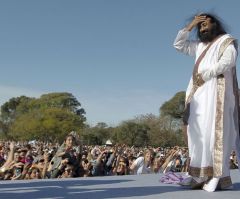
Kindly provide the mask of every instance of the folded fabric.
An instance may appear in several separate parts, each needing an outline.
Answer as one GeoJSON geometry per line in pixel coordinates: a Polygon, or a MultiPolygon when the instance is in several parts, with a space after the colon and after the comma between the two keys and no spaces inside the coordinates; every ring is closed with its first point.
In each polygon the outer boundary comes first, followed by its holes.
{"type": "Polygon", "coordinates": [[[169,184],[178,184],[182,182],[185,178],[186,178],[188,177],[181,174],[172,172],[167,172],[166,174],[161,177],[159,181],[162,183],[169,184]]]}

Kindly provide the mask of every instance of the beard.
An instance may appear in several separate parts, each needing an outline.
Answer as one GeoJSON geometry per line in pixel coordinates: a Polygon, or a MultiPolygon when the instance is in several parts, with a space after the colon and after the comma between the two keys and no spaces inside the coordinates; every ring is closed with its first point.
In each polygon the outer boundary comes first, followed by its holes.
{"type": "Polygon", "coordinates": [[[212,30],[209,30],[202,32],[199,33],[199,38],[201,42],[206,43],[213,41],[213,40],[216,36],[215,32],[212,28],[212,30]]]}

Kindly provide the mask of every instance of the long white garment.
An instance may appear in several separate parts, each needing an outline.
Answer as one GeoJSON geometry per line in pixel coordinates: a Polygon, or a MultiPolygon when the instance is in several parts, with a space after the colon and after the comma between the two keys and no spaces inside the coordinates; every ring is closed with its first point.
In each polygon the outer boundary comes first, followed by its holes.
{"type": "MultiPolygon", "coordinates": [[[[217,177],[222,177],[229,176],[229,159],[231,151],[236,149],[236,141],[238,133],[238,129],[234,123],[234,119],[235,97],[233,91],[233,78],[232,69],[236,66],[237,52],[233,44],[230,44],[225,50],[220,59],[219,58],[219,50],[221,45],[226,38],[230,38],[230,35],[227,34],[222,36],[213,43],[199,65],[198,73],[201,73],[205,82],[195,93],[190,103],[190,116],[188,122],[188,137],[189,153],[191,158],[190,169],[196,169],[196,173],[192,172],[192,175],[199,177],[212,176],[213,174],[215,134],[216,111],[217,105],[217,76],[223,74],[225,79],[225,94],[223,118],[223,158],[224,162],[222,162],[222,175],[217,177]]],[[[178,50],[188,55],[195,56],[195,62],[207,46],[206,44],[196,41],[192,41],[188,40],[190,32],[184,29],[180,30],[174,42],[174,47],[178,50]]],[[[186,93],[186,98],[188,97],[193,85],[192,79],[191,77],[186,93]]]]}

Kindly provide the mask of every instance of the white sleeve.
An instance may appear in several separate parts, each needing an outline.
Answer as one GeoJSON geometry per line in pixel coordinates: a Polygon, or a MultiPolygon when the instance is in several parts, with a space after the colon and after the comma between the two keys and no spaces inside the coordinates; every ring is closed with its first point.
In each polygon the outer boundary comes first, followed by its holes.
{"type": "Polygon", "coordinates": [[[207,70],[202,72],[202,77],[204,81],[207,81],[214,77],[216,77],[221,74],[229,70],[236,65],[237,56],[237,52],[233,44],[230,44],[225,50],[220,59],[214,66],[208,68],[210,69],[207,70]]]}
{"type": "Polygon", "coordinates": [[[142,157],[138,157],[135,161],[134,163],[138,169],[139,166],[141,166],[142,162],[143,164],[144,158],[142,157]]]}
{"type": "Polygon", "coordinates": [[[188,30],[184,29],[183,29],[179,31],[176,38],[175,39],[173,46],[179,51],[191,56],[195,56],[196,54],[196,50],[199,43],[198,41],[188,40],[190,32],[188,30]]]}

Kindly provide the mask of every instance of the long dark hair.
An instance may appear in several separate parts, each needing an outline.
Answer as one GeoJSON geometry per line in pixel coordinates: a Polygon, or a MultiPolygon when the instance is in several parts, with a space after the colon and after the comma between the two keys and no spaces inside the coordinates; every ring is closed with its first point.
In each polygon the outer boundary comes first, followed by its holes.
{"type": "MultiPolygon", "coordinates": [[[[206,16],[206,18],[210,18],[211,20],[212,25],[213,23],[213,30],[212,34],[213,33],[215,37],[219,35],[225,34],[227,33],[225,28],[224,27],[224,26],[220,19],[216,15],[208,13],[201,13],[200,16],[206,16]]],[[[200,30],[201,24],[199,23],[197,27],[197,37],[200,38],[200,30]]]]}

